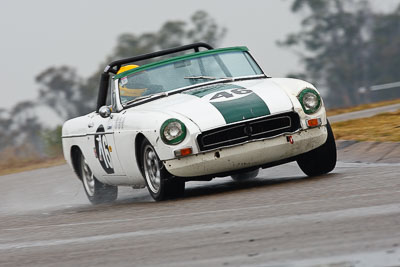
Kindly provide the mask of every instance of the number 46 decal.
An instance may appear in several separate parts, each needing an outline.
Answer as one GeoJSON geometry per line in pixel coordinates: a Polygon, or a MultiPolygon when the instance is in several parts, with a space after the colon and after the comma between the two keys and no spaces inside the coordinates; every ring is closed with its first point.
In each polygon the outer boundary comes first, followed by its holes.
{"type": "Polygon", "coordinates": [[[210,98],[210,101],[215,102],[223,101],[228,100],[234,100],[231,98],[239,98],[241,97],[249,94],[252,93],[252,90],[243,88],[239,88],[235,89],[224,91],[219,92],[214,95],[210,98]]]}

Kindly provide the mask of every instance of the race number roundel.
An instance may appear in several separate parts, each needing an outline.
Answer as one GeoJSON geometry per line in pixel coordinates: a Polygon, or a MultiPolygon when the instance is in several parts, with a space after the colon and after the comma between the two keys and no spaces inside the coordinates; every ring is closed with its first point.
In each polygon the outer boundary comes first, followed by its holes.
{"type": "Polygon", "coordinates": [[[97,154],[97,157],[102,167],[108,175],[114,173],[110,150],[109,149],[107,138],[105,134],[100,134],[105,132],[103,125],[100,125],[97,130],[96,132],[95,139],[95,146],[97,154]]]}

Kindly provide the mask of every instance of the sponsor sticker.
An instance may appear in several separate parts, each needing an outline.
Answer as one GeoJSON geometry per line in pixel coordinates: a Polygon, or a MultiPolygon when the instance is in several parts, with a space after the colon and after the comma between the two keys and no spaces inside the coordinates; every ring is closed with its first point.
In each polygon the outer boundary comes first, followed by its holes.
{"type": "Polygon", "coordinates": [[[122,77],[124,78],[121,78],[120,82],[122,86],[127,84],[128,82],[128,78],[126,77],[122,77]]]}

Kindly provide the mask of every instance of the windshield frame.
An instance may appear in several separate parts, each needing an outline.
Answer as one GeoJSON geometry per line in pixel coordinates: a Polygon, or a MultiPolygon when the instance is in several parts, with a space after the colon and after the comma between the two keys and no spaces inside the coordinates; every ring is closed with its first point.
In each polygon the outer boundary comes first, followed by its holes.
{"type": "Polygon", "coordinates": [[[147,64],[141,66],[121,73],[114,76],[113,79],[115,83],[115,88],[117,92],[115,92],[116,99],[114,100],[117,102],[118,110],[123,110],[124,108],[134,106],[152,101],[159,98],[178,93],[188,90],[207,85],[219,83],[233,82],[234,81],[251,79],[264,78],[268,78],[261,67],[250,53],[248,48],[244,46],[238,47],[231,47],[197,52],[195,53],[187,54],[159,61],[147,64]],[[249,76],[233,77],[222,77],[219,79],[204,82],[179,88],[166,92],[155,97],[150,97],[128,103],[122,103],[120,98],[120,94],[118,84],[120,79],[131,75],[132,74],[146,70],[148,70],[166,65],[177,62],[186,60],[199,58],[211,55],[215,55],[222,54],[228,52],[242,52],[246,53],[262,73],[249,76]]]}
{"type": "MultiPolygon", "coordinates": [[[[244,46],[238,47],[232,47],[216,49],[197,52],[174,57],[167,59],[158,61],[143,65],[139,67],[118,74],[113,77],[114,80],[122,78],[130,75],[137,72],[154,68],[173,63],[180,61],[188,60],[201,57],[206,56],[217,54],[221,54],[225,52],[247,52],[250,50],[244,46]]],[[[258,65],[253,58],[252,58],[254,62],[258,65]]],[[[259,69],[263,72],[261,68],[259,69]]]]}

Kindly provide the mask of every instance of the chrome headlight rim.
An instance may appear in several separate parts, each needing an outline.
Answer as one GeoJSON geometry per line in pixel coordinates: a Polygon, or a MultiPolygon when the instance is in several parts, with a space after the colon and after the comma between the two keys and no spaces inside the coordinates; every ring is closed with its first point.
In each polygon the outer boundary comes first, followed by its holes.
{"type": "Polygon", "coordinates": [[[320,96],[318,92],[316,90],[309,88],[305,88],[299,93],[298,97],[297,97],[302,107],[304,112],[307,114],[312,114],[316,112],[320,109],[322,105],[322,101],[320,96]],[[304,102],[304,97],[308,94],[313,94],[317,99],[317,103],[315,107],[307,107],[304,102]]]}
{"type": "Polygon", "coordinates": [[[186,125],[185,127],[184,123],[177,119],[167,119],[162,125],[160,129],[160,135],[163,142],[168,145],[176,145],[180,143],[185,139],[187,132],[186,125]],[[180,131],[181,133],[176,137],[172,139],[168,139],[165,134],[165,130],[173,124],[174,122],[175,126],[177,122],[180,127],[180,131]]]}

